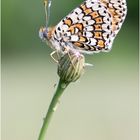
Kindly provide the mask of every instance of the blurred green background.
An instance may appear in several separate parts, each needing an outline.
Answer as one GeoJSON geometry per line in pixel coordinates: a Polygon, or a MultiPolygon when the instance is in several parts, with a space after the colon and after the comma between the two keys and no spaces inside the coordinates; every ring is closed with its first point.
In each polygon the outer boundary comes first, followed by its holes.
{"type": "MultiPolygon", "coordinates": [[[[138,0],[127,0],[128,6],[128,14],[126,20],[113,45],[112,51],[108,53],[102,53],[86,56],[86,61],[93,64],[95,66],[93,67],[86,68],[85,74],[77,82],[70,85],[66,90],[64,95],[61,99],[60,106],[54,115],[48,131],[48,136],[47,140],[138,140],[138,49],[138,0]]],[[[38,36],[38,31],[41,26],[45,25],[45,15],[42,0],[23,0],[25,1],[17,0],[3,0],[2,3],[2,140],[36,140],[49,104],[55,90],[54,86],[58,81],[58,77],[56,73],[57,69],[57,65],[53,61],[49,55],[52,50],[41,41],[38,36]]],[[[52,0],[50,24],[55,25],[66,15],[84,0],[52,0]]]]}

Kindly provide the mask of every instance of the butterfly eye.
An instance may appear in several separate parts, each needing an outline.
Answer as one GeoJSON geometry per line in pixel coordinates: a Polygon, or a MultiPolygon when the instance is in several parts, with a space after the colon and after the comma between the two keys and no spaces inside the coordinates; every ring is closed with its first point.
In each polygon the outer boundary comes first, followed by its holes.
{"type": "Polygon", "coordinates": [[[45,27],[41,27],[39,31],[39,38],[40,36],[41,40],[46,41],[47,40],[47,36],[48,32],[46,28],[45,27]]]}

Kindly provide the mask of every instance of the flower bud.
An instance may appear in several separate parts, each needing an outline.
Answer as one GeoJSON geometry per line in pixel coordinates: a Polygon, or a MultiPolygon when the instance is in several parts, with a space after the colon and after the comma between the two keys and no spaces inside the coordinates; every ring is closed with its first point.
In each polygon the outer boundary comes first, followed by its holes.
{"type": "Polygon", "coordinates": [[[62,56],[61,57],[59,61],[58,68],[58,75],[59,75],[61,80],[65,83],[75,82],[78,78],[79,79],[82,74],[83,74],[84,70],[85,63],[85,59],[83,55],[76,51],[69,50],[69,51],[62,56]]]}

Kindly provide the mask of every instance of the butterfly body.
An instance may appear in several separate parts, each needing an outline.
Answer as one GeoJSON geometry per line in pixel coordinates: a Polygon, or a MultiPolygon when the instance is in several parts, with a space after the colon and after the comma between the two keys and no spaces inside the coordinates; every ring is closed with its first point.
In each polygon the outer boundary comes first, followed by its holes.
{"type": "Polygon", "coordinates": [[[119,31],[126,16],[127,11],[126,2],[125,0],[85,0],[80,6],[76,8],[69,14],[63,19],[53,28],[47,28],[49,29],[44,28],[39,32],[43,33],[41,35],[42,39],[43,37],[47,39],[50,43],[53,49],[59,51],[64,52],[65,48],[69,49],[73,49],[82,53],[97,53],[103,51],[103,52],[110,51],[112,47],[113,42],[116,36],[119,31]]]}

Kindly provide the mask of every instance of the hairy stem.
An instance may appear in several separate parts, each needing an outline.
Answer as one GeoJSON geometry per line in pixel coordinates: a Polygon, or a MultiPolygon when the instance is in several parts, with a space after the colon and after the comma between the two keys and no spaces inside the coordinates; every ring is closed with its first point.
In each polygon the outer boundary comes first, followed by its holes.
{"type": "Polygon", "coordinates": [[[69,83],[65,83],[60,79],[55,93],[50,104],[48,111],[45,118],[44,119],[43,125],[40,132],[38,140],[46,140],[46,134],[48,127],[49,124],[53,114],[55,111],[60,98],[63,93],[64,89],[65,90],[69,83]]]}

